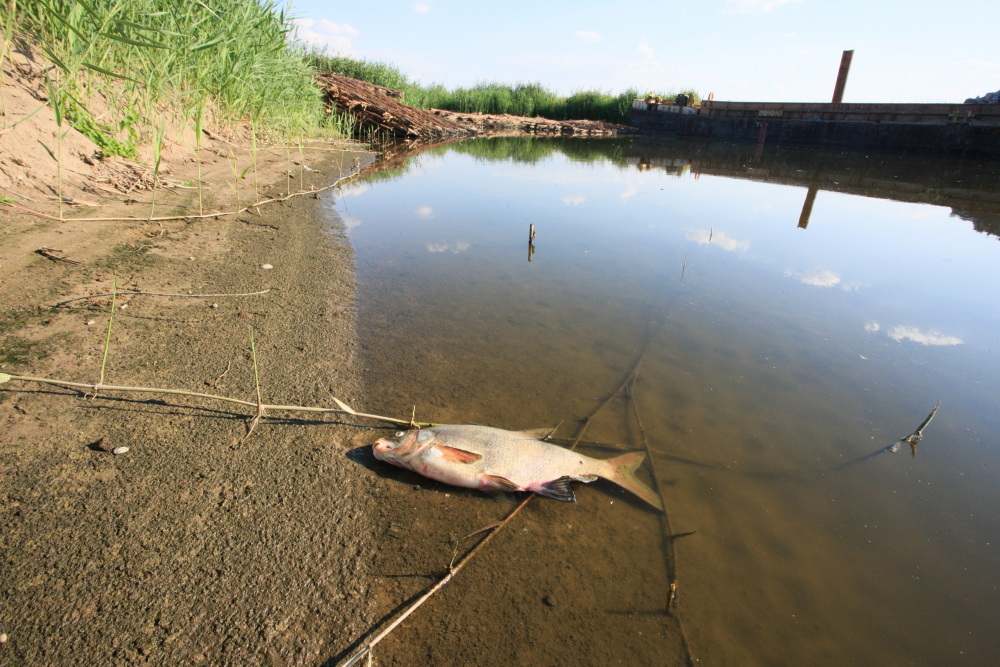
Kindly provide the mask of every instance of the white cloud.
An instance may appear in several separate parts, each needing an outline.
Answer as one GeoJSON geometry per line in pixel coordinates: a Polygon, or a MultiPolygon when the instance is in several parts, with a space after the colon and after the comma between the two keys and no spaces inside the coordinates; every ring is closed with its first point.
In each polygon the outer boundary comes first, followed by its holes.
{"type": "Polygon", "coordinates": [[[587,200],[587,197],[578,195],[572,196],[563,197],[561,201],[567,205],[577,206],[583,203],[587,200]]]}
{"type": "Polygon", "coordinates": [[[718,246],[727,251],[744,251],[750,248],[750,242],[745,240],[737,240],[729,236],[723,232],[715,232],[711,230],[687,230],[686,235],[687,240],[696,242],[700,244],[710,244],[718,246]]]}
{"type": "Polygon", "coordinates": [[[602,39],[602,35],[596,31],[588,30],[579,30],[574,33],[576,37],[588,42],[597,42],[602,39]]]}
{"type": "Polygon", "coordinates": [[[655,55],[654,50],[649,46],[647,41],[644,40],[637,45],[637,49],[644,58],[648,59],[652,59],[655,55]]]}
{"type": "Polygon", "coordinates": [[[413,11],[419,14],[428,14],[431,10],[430,2],[423,1],[421,2],[417,2],[411,5],[413,11]]]}
{"type": "Polygon", "coordinates": [[[623,200],[627,200],[633,196],[637,193],[637,186],[634,184],[630,184],[621,192],[620,196],[623,200]]]}
{"type": "Polygon", "coordinates": [[[471,246],[468,242],[460,241],[453,243],[428,243],[425,247],[429,252],[436,253],[450,252],[456,254],[464,251],[470,248],[471,246]]]}
{"type": "Polygon", "coordinates": [[[350,54],[352,50],[351,38],[359,36],[359,32],[348,24],[339,24],[326,19],[317,20],[306,18],[298,18],[293,20],[298,38],[307,44],[315,46],[332,53],[350,54]]]}
{"type": "Polygon", "coordinates": [[[869,333],[875,333],[880,331],[881,327],[879,323],[875,321],[871,321],[873,322],[865,323],[864,330],[869,333]]]}
{"type": "Polygon", "coordinates": [[[910,340],[920,344],[934,346],[951,346],[963,344],[963,340],[957,337],[945,334],[935,331],[924,332],[915,327],[909,326],[898,325],[888,331],[887,335],[894,340],[900,342],[904,340],[910,340]]]}
{"type": "Polygon", "coordinates": [[[768,12],[788,4],[798,4],[803,0],[726,0],[726,7],[727,11],[738,13],[768,12]]]}
{"type": "Polygon", "coordinates": [[[429,219],[433,217],[434,213],[432,207],[428,206],[420,206],[416,211],[417,217],[424,219],[429,219]]]}

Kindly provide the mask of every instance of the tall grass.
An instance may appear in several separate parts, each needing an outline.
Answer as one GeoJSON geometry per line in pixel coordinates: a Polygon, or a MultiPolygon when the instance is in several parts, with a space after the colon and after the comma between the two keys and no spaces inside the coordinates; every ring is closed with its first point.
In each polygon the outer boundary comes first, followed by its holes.
{"type": "MultiPolygon", "coordinates": [[[[332,72],[403,91],[406,104],[421,108],[438,108],[463,113],[509,114],[524,116],[541,116],[556,120],[583,119],[628,123],[626,112],[634,99],[640,96],[638,90],[630,89],[617,94],[599,91],[580,91],[564,98],[537,82],[510,84],[495,82],[480,82],[470,88],[447,89],[439,84],[425,86],[412,81],[397,68],[387,63],[357,60],[339,56],[330,56],[314,50],[308,54],[309,61],[319,72],[332,72]]],[[[694,90],[680,90],[696,101],[700,98],[694,90]]],[[[678,92],[669,92],[660,96],[673,98],[678,92]]]]}
{"type": "Polygon", "coordinates": [[[6,0],[14,38],[40,48],[56,68],[49,74],[68,121],[109,153],[130,154],[137,141],[149,141],[165,114],[180,122],[199,117],[207,99],[210,103],[213,124],[221,125],[244,121],[284,138],[305,127],[319,127],[324,119],[322,97],[302,48],[292,44],[290,23],[276,0],[215,0],[211,2],[164,0],[6,0]],[[98,94],[114,102],[99,122],[92,110],[98,94]]]}

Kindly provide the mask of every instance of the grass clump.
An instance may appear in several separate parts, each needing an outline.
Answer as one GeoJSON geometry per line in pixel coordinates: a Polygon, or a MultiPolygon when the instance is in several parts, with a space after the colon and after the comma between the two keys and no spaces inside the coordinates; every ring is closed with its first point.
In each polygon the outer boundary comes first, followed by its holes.
{"type": "Polygon", "coordinates": [[[212,123],[219,127],[247,121],[270,136],[283,139],[302,136],[304,127],[315,133],[323,124],[323,99],[304,49],[292,42],[292,24],[276,0],[224,0],[181,2],[170,0],[6,0],[6,31],[16,45],[39,47],[54,67],[47,73],[54,96],[52,103],[61,106],[66,121],[96,143],[106,153],[134,157],[137,143],[150,141],[165,116],[185,126],[207,106],[212,109],[212,123]],[[100,115],[92,111],[99,96],[110,102],[100,115]]]}

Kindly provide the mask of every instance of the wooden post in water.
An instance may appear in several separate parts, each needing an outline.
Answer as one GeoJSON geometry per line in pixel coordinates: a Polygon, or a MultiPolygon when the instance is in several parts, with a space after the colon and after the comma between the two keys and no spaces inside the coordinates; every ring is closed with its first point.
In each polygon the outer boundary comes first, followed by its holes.
{"type": "Polygon", "coordinates": [[[842,58],[833,96],[832,103],[837,104],[841,104],[854,50],[844,50],[842,56],[842,58]]]}

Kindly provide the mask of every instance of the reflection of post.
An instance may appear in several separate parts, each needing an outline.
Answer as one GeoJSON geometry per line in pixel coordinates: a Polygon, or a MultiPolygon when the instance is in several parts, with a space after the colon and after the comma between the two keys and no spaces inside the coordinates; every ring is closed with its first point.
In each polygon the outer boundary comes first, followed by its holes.
{"type": "Polygon", "coordinates": [[[529,227],[528,259],[528,261],[531,262],[535,249],[533,242],[536,236],[535,228],[534,224],[530,224],[529,227]]]}
{"type": "Polygon", "coordinates": [[[767,132],[767,122],[761,122],[760,127],[757,147],[752,161],[759,164],[761,157],[767,132]]]}
{"type": "Polygon", "coordinates": [[[809,187],[805,198],[798,223],[798,228],[807,229],[813,206],[818,189],[817,183],[813,182],[809,187]]]}

